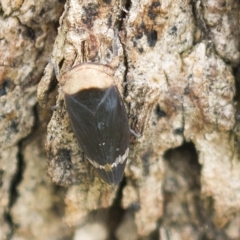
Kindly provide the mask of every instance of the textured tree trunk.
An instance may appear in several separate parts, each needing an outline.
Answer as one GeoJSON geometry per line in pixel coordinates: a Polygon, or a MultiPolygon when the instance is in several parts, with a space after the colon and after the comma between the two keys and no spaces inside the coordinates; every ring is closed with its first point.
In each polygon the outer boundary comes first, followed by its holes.
{"type": "Polygon", "coordinates": [[[240,9],[238,1],[186,1],[118,0],[50,1],[2,1],[0,21],[0,149],[0,239],[62,239],[87,240],[182,239],[240,239],[240,128],[238,108],[239,98],[239,13],[240,9]],[[84,156],[72,131],[64,100],[62,86],[55,74],[53,65],[63,73],[79,63],[88,62],[110,65],[117,55],[114,78],[125,104],[131,128],[142,137],[136,138],[133,134],[130,139],[130,151],[123,181],[116,187],[108,186],[97,177],[93,167],[84,156]],[[48,57],[52,63],[47,62],[48,57]]]}

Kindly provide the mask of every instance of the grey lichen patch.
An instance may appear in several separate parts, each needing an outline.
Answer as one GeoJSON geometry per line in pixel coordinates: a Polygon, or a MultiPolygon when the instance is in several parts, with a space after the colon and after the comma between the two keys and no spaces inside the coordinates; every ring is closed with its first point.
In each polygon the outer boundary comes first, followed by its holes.
{"type": "Polygon", "coordinates": [[[188,81],[189,93],[184,96],[184,120],[185,126],[184,135],[186,139],[194,142],[199,153],[199,162],[203,165],[202,172],[202,191],[206,196],[212,195],[215,201],[216,216],[217,222],[223,222],[231,216],[230,212],[239,209],[239,202],[238,202],[240,190],[234,183],[239,178],[237,173],[240,169],[240,165],[234,148],[233,136],[231,134],[235,124],[235,108],[233,99],[235,94],[235,85],[231,70],[218,56],[211,51],[207,51],[206,45],[202,43],[196,46],[190,54],[184,58],[184,71],[188,77],[188,81]],[[218,187],[221,182],[221,188],[218,187]]]}
{"type": "Polygon", "coordinates": [[[8,93],[8,94],[1,97],[0,102],[1,107],[0,122],[0,127],[1,133],[0,135],[1,149],[5,149],[17,143],[23,137],[27,136],[30,132],[34,123],[34,118],[33,114],[32,109],[36,102],[36,98],[34,95],[36,91],[36,88],[29,89],[24,95],[20,87],[16,87],[13,91],[8,93]],[[28,121],[25,120],[28,119],[28,121]]]}
{"type": "Polygon", "coordinates": [[[210,37],[218,54],[224,59],[229,62],[235,67],[239,62],[240,57],[239,48],[239,23],[238,19],[239,9],[239,3],[236,1],[219,1],[215,0],[210,2],[205,1],[201,4],[203,5],[202,14],[206,22],[207,27],[210,31],[210,37]]]}
{"type": "Polygon", "coordinates": [[[27,234],[31,239],[49,238],[50,237],[54,239],[56,236],[69,238],[71,234],[71,229],[66,223],[62,221],[63,214],[64,200],[63,196],[66,194],[66,189],[56,188],[51,182],[46,173],[46,160],[45,162],[46,155],[41,151],[44,146],[44,139],[45,135],[39,135],[40,130],[36,135],[26,142],[23,147],[21,152],[24,163],[24,172],[22,180],[18,185],[17,190],[19,195],[11,210],[11,217],[13,222],[19,226],[14,232],[15,238],[25,238],[22,236],[27,234]],[[42,231],[40,238],[39,231],[42,231]]]}
{"type": "Polygon", "coordinates": [[[235,88],[234,79],[230,68],[215,54],[210,49],[210,53],[207,53],[207,45],[203,43],[196,46],[188,56],[183,58],[184,65],[183,65],[186,76],[189,93],[183,96],[186,107],[184,107],[185,119],[185,124],[186,134],[194,134],[192,126],[198,131],[197,129],[205,129],[205,131],[211,131],[215,129],[224,130],[224,131],[233,129],[235,122],[234,118],[235,110],[233,99],[235,92],[235,88]],[[191,128],[191,133],[186,130],[191,128]]]}
{"type": "Polygon", "coordinates": [[[19,0],[11,2],[11,4],[9,4],[9,2],[5,1],[4,0],[1,4],[2,9],[4,13],[4,15],[9,15],[14,11],[18,10],[22,5],[24,1],[22,0],[19,0]]]}

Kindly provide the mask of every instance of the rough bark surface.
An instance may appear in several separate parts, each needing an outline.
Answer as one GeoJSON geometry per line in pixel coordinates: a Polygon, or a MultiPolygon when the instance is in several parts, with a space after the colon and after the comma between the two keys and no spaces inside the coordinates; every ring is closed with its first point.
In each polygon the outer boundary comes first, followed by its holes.
{"type": "Polygon", "coordinates": [[[148,239],[240,239],[240,160],[240,129],[238,109],[239,67],[239,1],[157,1],[148,0],[116,1],[112,0],[58,1],[45,2],[19,1],[7,1],[1,0],[0,31],[0,142],[0,239],[97,239],[121,240],[148,239]],[[140,138],[131,137],[131,149],[123,181],[118,187],[110,187],[97,178],[93,168],[86,160],[74,137],[66,110],[61,83],[57,81],[52,63],[60,68],[60,74],[81,62],[92,62],[108,64],[114,59],[117,48],[118,64],[115,68],[115,79],[126,105],[131,129],[141,134],[140,138]],[[47,63],[47,58],[51,59],[51,63],[47,63]],[[60,24],[56,33],[58,20],[60,24]]]}

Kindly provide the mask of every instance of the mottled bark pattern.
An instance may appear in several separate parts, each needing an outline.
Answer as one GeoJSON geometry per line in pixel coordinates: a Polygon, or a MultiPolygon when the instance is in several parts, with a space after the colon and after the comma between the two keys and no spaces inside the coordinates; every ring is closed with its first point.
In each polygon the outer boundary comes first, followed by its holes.
{"type": "Polygon", "coordinates": [[[175,239],[224,239],[239,239],[240,180],[239,96],[239,15],[240,7],[238,1],[193,1],[121,0],[49,1],[2,1],[0,21],[0,56],[0,140],[0,239],[104,239],[175,239]],[[117,188],[110,187],[99,180],[78,145],[71,128],[65,105],[61,82],[57,83],[53,65],[47,62],[48,57],[60,70],[60,74],[83,61],[114,65],[116,83],[126,105],[131,128],[142,136],[136,139],[132,134],[130,152],[123,181],[117,188]],[[117,52],[118,64],[111,63],[117,52]],[[45,109],[36,108],[37,96],[39,104],[45,109]]]}

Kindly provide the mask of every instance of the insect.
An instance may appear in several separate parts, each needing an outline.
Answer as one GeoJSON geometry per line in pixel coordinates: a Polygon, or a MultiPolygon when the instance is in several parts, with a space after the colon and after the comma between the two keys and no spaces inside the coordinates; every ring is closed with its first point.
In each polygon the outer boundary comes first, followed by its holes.
{"type": "Polygon", "coordinates": [[[83,63],[74,67],[60,76],[60,81],[63,85],[63,89],[65,96],[65,100],[73,131],[81,148],[96,171],[102,180],[111,185],[117,185],[122,179],[129,151],[129,142],[130,132],[127,114],[122,99],[118,90],[114,83],[113,70],[110,66],[91,63],[83,63]]]}

